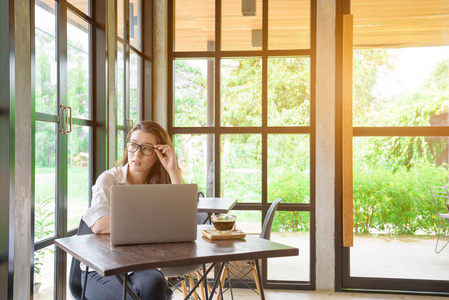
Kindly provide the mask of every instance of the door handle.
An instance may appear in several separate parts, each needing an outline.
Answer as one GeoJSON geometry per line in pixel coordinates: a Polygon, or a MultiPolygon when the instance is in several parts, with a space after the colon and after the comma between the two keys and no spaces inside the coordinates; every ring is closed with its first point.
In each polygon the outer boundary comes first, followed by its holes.
{"type": "Polygon", "coordinates": [[[65,112],[65,128],[61,128],[60,131],[60,133],[64,134],[68,134],[69,133],[72,131],[72,108],[69,106],[62,104],[60,104],[60,108],[65,112]]]}

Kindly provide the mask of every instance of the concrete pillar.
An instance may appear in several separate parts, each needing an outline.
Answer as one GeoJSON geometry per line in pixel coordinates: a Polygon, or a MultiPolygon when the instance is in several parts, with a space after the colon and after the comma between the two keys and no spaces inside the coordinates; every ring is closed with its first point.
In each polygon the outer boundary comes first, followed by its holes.
{"type": "Polygon", "coordinates": [[[317,33],[316,44],[317,48],[316,59],[316,290],[335,291],[335,207],[334,203],[335,191],[335,101],[336,97],[335,84],[335,52],[336,48],[335,37],[336,0],[317,0],[317,33]]]}
{"type": "Polygon", "coordinates": [[[33,120],[32,118],[31,75],[30,14],[30,0],[14,0],[15,38],[15,85],[14,118],[13,124],[14,130],[14,143],[15,153],[14,168],[15,170],[14,179],[14,258],[13,299],[30,299],[31,285],[31,262],[34,248],[32,244],[32,236],[31,232],[32,226],[32,188],[33,184],[32,177],[32,146],[31,148],[33,120]]]}
{"type": "Polygon", "coordinates": [[[153,94],[153,112],[152,119],[165,128],[168,126],[168,120],[167,85],[168,55],[167,42],[168,34],[167,30],[168,18],[167,9],[168,11],[168,4],[167,0],[158,0],[153,2],[153,75],[152,80],[153,94]]]}

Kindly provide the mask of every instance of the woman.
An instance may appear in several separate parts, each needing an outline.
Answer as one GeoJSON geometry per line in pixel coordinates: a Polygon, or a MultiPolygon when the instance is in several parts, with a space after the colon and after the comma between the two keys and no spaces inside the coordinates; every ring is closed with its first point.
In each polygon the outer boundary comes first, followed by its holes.
{"type": "MultiPolygon", "coordinates": [[[[110,189],[111,185],[132,184],[178,184],[182,183],[180,172],[169,135],[160,125],[152,121],[145,121],[133,127],[127,135],[126,150],[122,158],[115,167],[102,173],[92,188],[92,206],[85,212],[83,219],[95,234],[110,234],[110,228],[110,189]]],[[[156,300],[168,299],[172,292],[169,287],[162,273],[157,269],[134,272],[128,276],[129,283],[141,299],[151,299],[156,300]]],[[[94,272],[89,272],[86,293],[87,299],[120,299],[122,294],[122,286],[114,276],[103,277],[94,272]]],[[[82,283],[86,273],[82,271],[82,283]]]]}

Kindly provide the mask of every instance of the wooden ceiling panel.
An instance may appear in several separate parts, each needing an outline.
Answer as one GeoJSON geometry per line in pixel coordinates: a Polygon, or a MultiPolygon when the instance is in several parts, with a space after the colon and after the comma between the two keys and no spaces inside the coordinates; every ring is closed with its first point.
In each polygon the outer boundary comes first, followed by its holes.
{"type": "Polygon", "coordinates": [[[361,48],[380,47],[378,48],[407,47],[440,46],[449,45],[449,0],[352,0],[351,11],[354,17],[354,47],[361,48]]]}
{"type": "MultiPolygon", "coordinates": [[[[401,47],[434,46],[449,45],[449,0],[352,0],[351,11],[354,17],[354,47],[359,48],[376,47],[380,48],[401,47]]],[[[310,48],[310,0],[280,0],[278,1],[269,1],[269,49],[276,49],[301,48],[310,48]]],[[[176,6],[183,7],[176,14],[176,51],[204,51],[207,41],[215,41],[215,36],[214,28],[215,24],[214,12],[215,12],[214,0],[176,0],[176,6]]],[[[262,0],[257,0],[256,17],[243,17],[241,11],[241,0],[223,0],[222,14],[223,18],[222,41],[223,45],[232,45],[230,50],[257,50],[261,47],[251,47],[251,29],[261,29],[262,0]]]]}

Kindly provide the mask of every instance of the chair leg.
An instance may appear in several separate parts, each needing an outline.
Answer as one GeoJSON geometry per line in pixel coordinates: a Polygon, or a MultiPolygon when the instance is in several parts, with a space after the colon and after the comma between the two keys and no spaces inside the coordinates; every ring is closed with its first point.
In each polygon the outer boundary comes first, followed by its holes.
{"type": "MultiPolygon", "coordinates": [[[[439,251],[438,249],[438,244],[440,239],[442,228],[442,226],[444,219],[441,218],[437,240],[435,248],[435,251],[438,255],[449,243],[449,239],[439,251]]],[[[448,221],[449,223],[449,220],[448,221]]]]}
{"type": "MultiPolygon", "coordinates": [[[[201,295],[202,299],[206,300],[205,292],[204,287],[204,285],[202,281],[198,287],[201,291],[201,295]]],[[[195,274],[197,275],[197,279],[198,281],[200,280],[202,276],[200,272],[198,270],[195,274]]],[[[206,282],[207,287],[208,286],[207,282],[207,278],[205,278],[206,282]]]]}
{"type": "MultiPolygon", "coordinates": [[[[190,289],[192,289],[194,285],[194,283],[193,278],[191,274],[188,275],[189,281],[190,289]]],[[[193,293],[194,300],[198,300],[198,295],[196,291],[196,289],[193,293]]]]}
{"type": "Polygon", "coordinates": [[[262,300],[262,296],[260,287],[259,283],[259,279],[258,274],[256,268],[256,264],[254,263],[252,263],[252,269],[256,285],[257,290],[260,298],[262,300]]]}
{"type": "Polygon", "coordinates": [[[181,281],[183,296],[183,298],[186,298],[187,296],[187,290],[185,282],[185,279],[182,279],[181,281]]]}
{"type": "Polygon", "coordinates": [[[217,294],[216,300],[220,300],[224,285],[224,281],[227,273],[228,267],[228,266],[226,263],[222,271],[220,278],[220,290],[217,294]]]}

